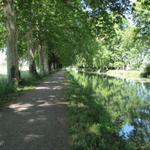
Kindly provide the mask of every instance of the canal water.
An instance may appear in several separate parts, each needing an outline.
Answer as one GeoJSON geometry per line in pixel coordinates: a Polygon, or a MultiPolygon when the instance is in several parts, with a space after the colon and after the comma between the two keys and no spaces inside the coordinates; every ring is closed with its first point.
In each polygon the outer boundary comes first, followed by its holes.
{"type": "MultiPolygon", "coordinates": [[[[85,122],[89,129],[96,128],[97,126],[96,133],[99,137],[99,143],[101,143],[100,148],[104,148],[101,146],[104,142],[106,149],[110,147],[112,142],[112,148],[120,149],[133,149],[146,150],[150,149],[150,83],[137,82],[132,80],[118,79],[112,77],[101,75],[91,75],[74,73],[72,75],[74,79],[74,83],[78,83],[78,85],[74,86],[74,98],[77,94],[76,103],[80,103],[80,107],[84,107],[83,114],[89,114],[84,118],[86,118],[85,122]],[[90,119],[93,117],[95,119],[90,119]],[[100,142],[103,141],[103,143],[100,142]]],[[[84,121],[83,117],[82,119],[78,121],[84,121]]],[[[92,130],[94,134],[94,130],[92,130]]]]}

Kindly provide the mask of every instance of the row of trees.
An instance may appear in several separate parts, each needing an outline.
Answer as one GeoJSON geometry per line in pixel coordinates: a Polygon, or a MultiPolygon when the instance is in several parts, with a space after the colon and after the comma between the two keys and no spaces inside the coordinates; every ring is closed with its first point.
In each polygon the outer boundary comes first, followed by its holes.
{"type": "Polygon", "coordinates": [[[49,72],[49,69],[54,68],[56,68],[59,64],[58,59],[53,48],[48,48],[49,44],[48,33],[49,35],[50,30],[51,18],[49,18],[48,14],[53,12],[49,11],[52,7],[49,1],[44,1],[44,3],[38,1],[27,0],[22,3],[22,1],[20,0],[3,0],[5,1],[1,1],[1,28],[3,35],[1,38],[2,43],[4,47],[7,46],[7,59],[8,73],[8,77],[10,81],[15,79],[18,81],[20,77],[19,74],[19,61],[28,58],[29,66],[29,70],[32,75],[36,76],[37,74],[37,66],[35,65],[38,65],[41,74],[43,75],[49,72]],[[51,62],[50,63],[48,57],[52,56],[51,62]],[[50,54],[47,49],[51,49],[52,51],[50,54]],[[5,43],[5,37],[7,37],[7,43],[5,43]]]}
{"type": "MultiPolygon", "coordinates": [[[[128,10],[126,10],[122,13],[126,16],[121,15],[119,16],[121,20],[112,24],[114,25],[109,27],[111,27],[109,32],[105,36],[101,35],[104,32],[102,31],[106,32],[106,30],[100,31],[97,42],[98,46],[97,50],[93,53],[92,60],[91,62],[80,63],[79,66],[83,63],[83,66],[90,67],[106,69],[112,68],[113,69],[139,69],[144,67],[149,63],[150,53],[149,47],[150,45],[149,35],[150,27],[150,21],[149,19],[150,15],[148,10],[150,9],[150,2],[146,0],[137,0],[136,3],[131,3],[128,10]],[[110,34],[114,31],[114,35],[110,34]]],[[[107,23],[107,26],[111,24],[107,23]]]]}
{"type": "MultiPolygon", "coordinates": [[[[105,66],[110,67],[126,67],[128,63],[133,65],[134,58],[137,61],[136,57],[147,54],[146,49],[147,51],[149,45],[148,34],[149,30],[148,9],[148,0],[138,0],[135,6],[130,3],[130,1],[108,0],[103,1],[99,0],[94,1],[88,0],[33,0],[0,0],[0,47],[7,47],[7,56],[8,76],[10,81],[15,80],[13,79],[19,80],[19,62],[22,60],[28,60],[30,73],[35,76],[38,74],[37,68],[39,69],[41,74],[47,74],[51,68],[52,69],[62,66],[74,64],[80,66],[101,67],[105,66]],[[135,27],[129,27],[125,15],[132,12],[133,8],[133,15],[135,19],[135,27]]],[[[138,61],[136,64],[138,67],[138,61]]]]}

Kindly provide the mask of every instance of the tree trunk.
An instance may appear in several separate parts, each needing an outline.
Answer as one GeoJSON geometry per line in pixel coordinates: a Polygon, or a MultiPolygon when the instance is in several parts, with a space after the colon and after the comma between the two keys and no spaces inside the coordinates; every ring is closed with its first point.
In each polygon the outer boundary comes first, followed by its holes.
{"type": "Polygon", "coordinates": [[[44,56],[43,45],[41,44],[39,44],[39,64],[40,70],[40,74],[43,75],[45,74],[44,69],[44,56]]]}
{"type": "Polygon", "coordinates": [[[47,74],[49,73],[48,58],[48,56],[46,44],[45,44],[43,48],[43,52],[44,50],[43,55],[44,59],[43,57],[44,61],[44,73],[47,74]]]}
{"type": "Polygon", "coordinates": [[[7,41],[7,64],[8,80],[10,81],[14,81],[12,82],[16,81],[18,84],[19,76],[19,71],[17,48],[17,37],[16,20],[14,4],[14,0],[5,0],[4,3],[5,7],[4,8],[6,18],[7,34],[8,38],[7,41]]]}
{"type": "Polygon", "coordinates": [[[49,73],[48,59],[48,55],[46,49],[46,45],[42,43],[42,44],[39,45],[39,57],[40,71],[41,74],[44,75],[49,73]]]}
{"type": "Polygon", "coordinates": [[[29,71],[33,76],[37,76],[38,74],[36,69],[35,56],[35,52],[33,48],[33,40],[32,33],[32,29],[29,29],[28,33],[27,34],[27,43],[28,55],[29,67],[29,71]]]}

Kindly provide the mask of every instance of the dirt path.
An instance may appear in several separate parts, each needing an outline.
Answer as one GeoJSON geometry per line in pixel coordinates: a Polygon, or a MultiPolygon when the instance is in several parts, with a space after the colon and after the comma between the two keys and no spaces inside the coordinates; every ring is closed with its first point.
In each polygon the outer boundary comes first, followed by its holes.
{"type": "Polygon", "coordinates": [[[65,96],[66,90],[66,84],[64,80],[64,76],[65,72],[63,71],[59,71],[51,76],[51,77],[42,83],[33,90],[28,92],[17,99],[17,103],[12,104],[7,108],[0,111],[0,150],[69,150],[69,145],[67,115],[67,104],[65,96]]]}

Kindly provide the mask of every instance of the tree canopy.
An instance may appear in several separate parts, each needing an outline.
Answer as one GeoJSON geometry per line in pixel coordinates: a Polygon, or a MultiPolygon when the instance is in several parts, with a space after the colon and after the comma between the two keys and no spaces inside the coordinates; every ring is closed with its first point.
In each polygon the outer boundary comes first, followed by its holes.
{"type": "Polygon", "coordinates": [[[133,68],[139,68],[141,64],[150,53],[148,50],[149,46],[149,17],[149,0],[138,0],[134,3],[129,0],[94,0],[96,1],[88,0],[27,0],[23,1],[19,0],[0,0],[0,48],[9,47],[11,49],[7,53],[14,51],[13,45],[16,45],[16,56],[9,57],[9,60],[15,57],[15,65],[21,61],[19,60],[27,60],[29,63],[30,72],[33,74],[37,74],[38,67],[43,75],[45,73],[50,69],[60,66],[77,65],[87,67],[93,67],[124,68],[128,67],[133,68]],[[130,25],[128,17],[131,18],[132,25],[130,25]],[[13,15],[10,18],[8,10],[13,15]],[[14,30],[10,28],[14,25],[14,30]],[[5,42],[7,38],[10,42],[5,42]],[[15,37],[16,40],[12,39],[15,37]]]}

